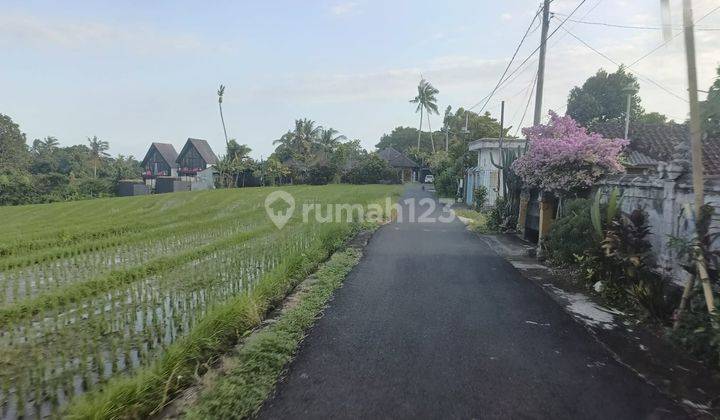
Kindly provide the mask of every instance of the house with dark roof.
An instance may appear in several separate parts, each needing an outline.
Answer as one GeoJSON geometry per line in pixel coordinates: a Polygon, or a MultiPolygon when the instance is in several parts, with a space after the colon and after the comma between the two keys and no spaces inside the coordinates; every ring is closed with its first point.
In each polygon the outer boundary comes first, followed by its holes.
{"type": "Polygon", "coordinates": [[[418,164],[408,157],[392,147],[388,147],[379,151],[378,152],[378,156],[385,161],[394,169],[398,172],[398,177],[401,182],[410,182],[415,180],[419,166],[418,164]]]}
{"type": "MultiPolygon", "coordinates": [[[[625,151],[628,173],[643,173],[656,170],[659,164],[666,164],[686,154],[690,143],[690,132],[687,124],[680,124],[672,123],[658,124],[631,123],[628,136],[629,144],[625,151]]],[[[706,177],[720,176],[720,139],[706,138],[703,142],[703,155],[704,173],[706,177]]],[[[624,138],[624,125],[618,122],[594,123],[587,131],[600,134],[606,138],[624,138]]]]}
{"type": "MultiPolygon", "coordinates": [[[[628,136],[629,144],[625,151],[627,173],[604,177],[596,186],[605,196],[617,187],[622,195],[620,203],[623,212],[629,213],[639,208],[646,212],[651,233],[648,238],[661,273],[670,276],[680,284],[686,279],[687,274],[678,264],[678,253],[668,243],[668,237],[679,237],[692,238],[694,234],[693,222],[686,219],[684,209],[694,201],[690,160],[690,131],[688,125],[675,123],[653,124],[631,123],[628,136]]],[[[705,184],[705,203],[713,206],[716,215],[720,213],[720,139],[706,138],[703,142],[703,161],[705,184]]],[[[600,123],[590,126],[588,131],[600,134],[606,138],[624,138],[624,126],[620,123],[600,123]]],[[[720,229],[720,220],[714,217],[711,230],[720,229]]]]}
{"type": "Polygon", "coordinates": [[[153,180],[160,176],[177,176],[177,162],[178,154],[172,144],[166,143],[153,142],[147,152],[141,163],[143,170],[143,179],[146,180],[150,179],[153,180]]]}
{"type": "Polygon", "coordinates": [[[216,165],[219,160],[206,140],[189,138],[176,158],[177,170],[178,175],[186,177],[194,177],[199,173],[207,169],[211,166],[216,165]]]}

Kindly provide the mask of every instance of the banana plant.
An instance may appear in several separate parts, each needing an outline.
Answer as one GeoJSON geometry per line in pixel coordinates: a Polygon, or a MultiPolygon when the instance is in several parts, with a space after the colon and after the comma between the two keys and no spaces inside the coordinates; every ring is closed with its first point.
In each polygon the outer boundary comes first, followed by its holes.
{"type": "Polygon", "coordinates": [[[595,232],[600,239],[604,239],[605,228],[610,225],[617,215],[619,211],[620,205],[622,199],[619,190],[616,186],[610,193],[606,209],[605,210],[605,222],[603,226],[601,214],[601,208],[602,194],[601,190],[598,190],[595,195],[591,210],[591,219],[595,232]]]}

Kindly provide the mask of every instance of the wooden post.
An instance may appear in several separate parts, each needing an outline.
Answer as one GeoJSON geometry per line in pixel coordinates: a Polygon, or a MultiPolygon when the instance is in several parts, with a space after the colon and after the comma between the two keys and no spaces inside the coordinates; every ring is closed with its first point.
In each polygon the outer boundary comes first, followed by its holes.
{"type": "Polygon", "coordinates": [[[525,234],[525,227],[527,219],[527,213],[530,197],[529,192],[525,189],[523,189],[520,196],[519,209],[517,230],[523,238],[525,234]]]}
{"type": "Polygon", "coordinates": [[[539,202],[539,220],[537,258],[542,258],[544,255],[543,246],[543,242],[551,227],[555,217],[555,210],[553,201],[550,193],[541,193],[538,198],[539,202]]]}

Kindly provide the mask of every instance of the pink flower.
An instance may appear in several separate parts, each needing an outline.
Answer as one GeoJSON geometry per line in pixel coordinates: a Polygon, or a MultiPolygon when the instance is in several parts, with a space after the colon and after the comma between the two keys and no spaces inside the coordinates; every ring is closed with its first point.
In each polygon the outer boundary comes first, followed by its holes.
{"type": "Polygon", "coordinates": [[[522,130],[529,142],[528,152],[514,162],[512,169],[525,183],[543,190],[561,194],[590,188],[601,176],[612,173],[623,172],[624,168],[618,160],[618,156],[628,142],[622,139],[606,139],[598,134],[590,134],[569,116],[559,116],[550,110],[550,122],[546,125],[539,124],[522,130]]]}

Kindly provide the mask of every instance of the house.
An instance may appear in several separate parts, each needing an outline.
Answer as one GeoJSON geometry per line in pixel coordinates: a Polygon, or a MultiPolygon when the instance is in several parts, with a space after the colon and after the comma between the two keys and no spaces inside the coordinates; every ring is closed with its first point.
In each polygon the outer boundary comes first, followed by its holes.
{"type": "Polygon", "coordinates": [[[153,185],[158,176],[177,176],[177,161],[178,155],[173,145],[166,143],[153,142],[147,152],[141,163],[143,170],[143,180],[148,181],[153,185]]]}
{"type": "MultiPolygon", "coordinates": [[[[484,185],[487,191],[487,197],[486,206],[490,206],[494,205],[498,197],[502,197],[503,193],[500,187],[502,180],[502,171],[497,168],[493,163],[501,166],[502,163],[500,138],[483,138],[469,142],[469,151],[477,153],[477,163],[475,167],[467,169],[464,182],[464,198],[467,205],[474,205],[474,189],[484,185]]],[[[516,150],[520,148],[524,149],[526,143],[525,139],[510,138],[502,139],[502,148],[505,150],[516,150]]]]}
{"type": "Polygon", "coordinates": [[[394,148],[392,147],[388,147],[378,152],[378,156],[387,162],[391,167],[397,171],[398,178],[402,183],[416,181],[418,172],[419,165],[409,158],[394,148]]]}
{"type": "MultiPolygon", "coordinates": [[[[646,212],[651,233],[648,237],[660,273],[682,284],[688,275],[678,264],[677,252],[669,244],[669,237],[680,237],[691,238],[694,234],[694,224],[683,216],[685,207],[694,201],[690,160],[690,131],[687,124],[668,123],[664,124],[649,124],[635,123],[630,126],[628,137],[629,143],[624,152],[626,172],[605,177],[594,188],[606,196],[617,187],[621,194],[620,207],[625,214],[640,208],[646,212]]],[[[720,228],[720,221],[717,217],[720,213],[720,138],[705,138],[703,142],[703,166],[705,202],[715,208],[715,215],[712,220],[711,232],[720,228]]],[[[528,228],[532,208],[547,207],[548,218],[552,219],[554,206],[549,199],[529,197],[521,201],[518,229],[528,228]]],[[[624,138],[625,130],[623,123],[598,123],[589,127],[587,131],[599,134],[606,138],[624,138]]]]}
{"type": "Polygon", "coordinates": [[[187,178],[195,178],[198,173],[207,169],[211,166],[215,166],[219,160],[206,140],[190,138],[189,137],[176,159],[177,168],[177,172],[179,176],[187,178]]]}

